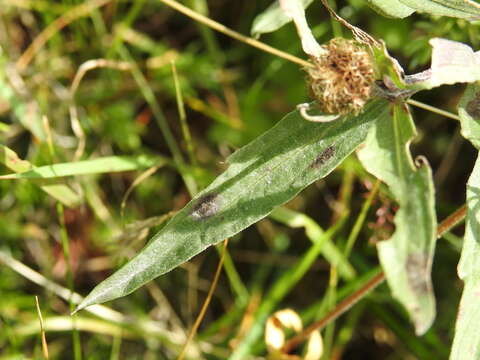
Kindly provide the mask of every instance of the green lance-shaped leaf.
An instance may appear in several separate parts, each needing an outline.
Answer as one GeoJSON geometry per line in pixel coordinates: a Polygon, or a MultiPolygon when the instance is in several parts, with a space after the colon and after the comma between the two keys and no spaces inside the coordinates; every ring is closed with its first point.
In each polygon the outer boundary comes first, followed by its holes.
{"type": "Polygon", "coordinates": [[[480,19],[480,4],[472,0],[398,0],[403,4],[417,11],[427,13],[431,15],[447,16],[452,17],[461,18],[469,20],[476,20],[480,19]]]}
{"type": "MultiPolygon", "coordinates": [[[[285,13],[281,8],[278,0],[274,0],[274,2],[264,11],[257,16],[255,18],[252,25],[251,32],[252,36],[256,38],[265,33],[273,32],[277,30],[286,24],[293,20],[292,18],[285,13]]],[[[298,0],[301,6],[305,9],[314,1],[312,0],[298,0]]]]}
{"type": "Polygon", "coordinates": [[[389,17],[400,18],[404,18],[412,14],[415,10],[410,7],[405,5],[399,0],[366,0],[369,6],[376,11],[382,15],[389,17]]]}
{"type": "Polygon", "coordinates": [[[127,295],[154,278],[171,270],[212,245],[232,236],[266,216],[276,207],[290,200],[309,184],[327,175],[364,140],[370,128],[376,119],[388,117],[388,108],[386,100],[374,100],[367,105],[364,112],[357,116],[345,116],[329,123],[313,123],[305,120],[296,112],[291,113],[285,117],[273,128],[235,153],[228,159],[229,167],[206,189],[199,194],[176,215],[150,242],[140,253],[123,267],[96,287],[79,306],[78,309],[127,295]]]}
{"type": "Polygon", "coordinates": [[[430,167],[424,159],[418,160],[418,169],[412,160],[408,147],[415,134],[415,127],[408,109],[405,104],[394,104],[392,108],[392,116],[385,120],[377,122],[368,135],[365,146],[359,151],[359,157],[365,168],[371,173],[386,183],[399,204],[399,209],[395,217],[395,232],[390,239],[380,242],[377,246],[379,257],[394,297],[405,306],[415,325],[417,334],[422,334],[429,328],[435,317],[435,302],[431,281],[431,268],[436,236],[436,219],[434,205],[434,190],[430,167]]]}
{"type": "MultiPolygon", "coordinates": [[[[467,185],[467,211],[464,244],[458,269],[459,276],[465,284],[456,322],[455,335],[450,356],[450,360],[480,359],[480,332],[475,330],[480,322],[480,303],[477,298],[480,291],[480,175],[480,157],[479,155],[467,185]]],[[[462,135],[474,144],[475,148],[480,149],[480,84],[476,83],[468,86],[459,104],[459,114],[461,121],[462,135]]]]}
{"type": "Polygon", "coordinates": [[[390,17],[403,18],[409,16],[415,11],[422,12],[432,15],[455,17],[470,20],[476,20],[480,19],[480,4],[471,0],[366,0],[371,7],[382,15],[390,17]]]}
{"type": "MultiPolygon", "coordinates": [[[[59,183],[52,181],[44,181],[38,184],[42,190],[68,207],[77,207],[81,202],[81,198],[70,187],[65,184],[59,183]]],[[[4,165],[11,170],[15,172],[25,172],[33,167],[28,161],[20,159],[14,151],[4,145],[0,145],[0,164],[4,165]]]]}
{"type": "Polygon", "coordinates": [[[137,157],[123,156],[112,156],[80,161],[65,163],[61,163],[30,168],[26,171],[13,174],[1,175],[0,180],[7,179],[40,179],[57,178],[70,176],[130,171],[137,170],[155,166],[159,166],[164,164],[168,161],[161,157],[146,156],[142,155],[137,157]]]}

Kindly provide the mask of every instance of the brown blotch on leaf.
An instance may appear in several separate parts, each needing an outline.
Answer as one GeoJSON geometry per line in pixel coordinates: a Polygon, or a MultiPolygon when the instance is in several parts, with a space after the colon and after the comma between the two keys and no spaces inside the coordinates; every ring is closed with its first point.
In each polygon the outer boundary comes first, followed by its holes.
{"type": "Polygon", "coordinates": [[[475,94],[475,98],[468,102],[466,106],[466,110],[469,115],[476,119],[480,119],[480,92],[475,94]]]}
{"type": "Polygon", "coordinates": [[[211,193],[201,196],[193,208],[191,214],[194,219],[199,220],[203,220],[211,217],[217,214],[219,209],[219,195],[215,193],[211,193]]]}
{"type": "Polygon", "coordinates": [[[430,273],[429,269],[428,256],[423,253],[413,253],[408,256],[406,265],[407,275],[409,281],[413,291],[418,294],[425,294],[429,292],[431,286],[429,277],[428,277],[430,273]]]}
{"type": "Polygon", "coordinates": [[[353,40],[339,39],[333,39],[328,43],[322,47],[327,51],[318,57],[312,57],[311,61],[314,66],[307,68],[309,86],[312,96],[318,103],[319,108],[326,113],[340,114],[359,113],[370,98],[374,87],[375,76],[372,56],[367,47],[358,42],[353,40]]]}
{"type": "Polygon", "coordinates": [[[310,166],[310,168],[318,168],[323,165],[330,159],[335,155],[335,147],[332,145],[330,145],[317,156],[310,166]]]}

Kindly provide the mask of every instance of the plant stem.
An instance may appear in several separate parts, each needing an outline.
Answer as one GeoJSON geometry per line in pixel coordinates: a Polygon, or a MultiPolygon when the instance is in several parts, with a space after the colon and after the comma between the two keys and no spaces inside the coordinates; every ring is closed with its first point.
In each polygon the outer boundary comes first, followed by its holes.
{"type": "MultiPolygon", "coordinates": [[[[174,0],[158,0],[171,7],[183,14],[215,30],[258,49],[305,67],[312,67],[311,63],[294,55],[282,51],[252,38],[246,36],[226,27],[226,26],[198,13],[191,9],[180,4],[174,0]]],[[[412,99],[408,99],[406,103],[438,114],[455,120],[460,120],[459,116],[450,112],[434,107],[412,99]]],[[[322,0],[324,4],[326,3],[322,0]]]]}
{"type": "Polygon", "coordinates": [[[230,37],[271,54],[306,67],[312,66],[309,62],[293,55],[287,53],[261,42],[230,29],[224,25],[196,12],[189,8],[173,0],[158,0],[161,2],[198,22],[203,24],[209,27],[230,37]]]}
{"type": "Polygon", "coordinates": [[[460,121],[460,117],[457,115],[453,113],[440,109],[437,108],[412,99],[408,99],[407,102],[409,104],[423,109],[455,120],[460,121]]]}
{"type": "Polygon", "coordinates": [[[369,209],[374,199],[378,192],[381,182],[377,179],[367,199],[364,203],[350,234],[347,240],[345,248],[344,257],[348,258],[354,245],[360,231],[367,215],[369,209]]]}
{"type": "Polygon", "coordinates": [[[228,239],[223,241],[223,250],[213,280],[206,298],[191,330],[189,334],[185,344],[180,354],[176,360],[183,360],[185,356],[189,344],[192,340],[196,333],[203,319],[217,285],[222,268],[228,243],[228,239]]]}
{"type": "MultiPolygon", "coordinates": [[[[329,313],[323,318],[312,324],[300,333],[286,342],[282,349],[282,352],[288,353],[294,349],[304,341],[314,330],[320,330],[343,314],[355,304],[362,299],[371,291],[381,284],[385,279],[385,273],[382,271],[373,276],[366,284],[342,301],[329,313]]],[[[437,228],[437,237],[439,238],[459,223],[465,218],[467,209],[466,205],[463,205],[440,223],[437,228]]]]}
{"type": "Polygon", "coordinates": [[[178,75],[176,68],[175,62],[171,61],[171,65],[174,82],[177,104],[180,122],[182,131],[186,145],[189,158],[190,162],[193,166],[197,165],[191,134],[187,123],[184,103],[178,75]]]}

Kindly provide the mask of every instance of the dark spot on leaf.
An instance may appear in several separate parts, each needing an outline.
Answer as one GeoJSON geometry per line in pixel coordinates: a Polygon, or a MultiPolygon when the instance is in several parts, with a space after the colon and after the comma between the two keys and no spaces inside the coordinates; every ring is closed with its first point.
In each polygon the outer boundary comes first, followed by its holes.
{"type": "Polygon", "coordinates": [[[335,148],[332,144],[326,148],[326,149],[322,151],[312,163],[309,168],[317,168],[323,165],[330,159],[335,155],[335,148]]]}
{"type": "Polygon", "coordinates": [[[427,294],[431,286],[429,276],[430,272],[429,267],[428,256],[423,253],[413,253],[408,256],[406,265],[407,275],[410,285],[413,291],[417,294],[427,294]]]}
{"type": "Polygon", "coordinates": [[[476,94],[474,99],[473,99],[467,103],[466,110],[469,115],[476,119],[480,119],[480,92],[476,94]]]}
{"type": "Polygon", "coordinates": [[[193,207],[191,214],[194,219],[201,220],[209,218],[217,214],[219,209],[219,195],[215,193],[212,193],[201,196],[196,203],[193,207]]]}

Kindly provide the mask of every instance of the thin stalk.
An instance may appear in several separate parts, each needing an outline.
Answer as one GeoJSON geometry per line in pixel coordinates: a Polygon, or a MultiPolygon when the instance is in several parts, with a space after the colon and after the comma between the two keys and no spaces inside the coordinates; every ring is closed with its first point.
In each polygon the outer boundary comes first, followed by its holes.
{"type": "Polygon", "coordinates": [[[423,109],[455,120],[460,121],[460,117],[459,116],[455,114],[432,106],[412,99],[408,99],[407,102],[409,104],[423,109]]]}
{"type": "Polygon", "coordinates": [[[197,188],[194,179],[185,169],[185,163],[183,157],[176,141],[171,131],[167,121],[160,106],[157,101],[154,93],[148,82],[136,63],[133,59],[125,46],[121,44],[118,49],[118,51],[123,60],[131,63],[131,72],[143,96],[148,104],[161,131],[169,149],[172,154],[174,162],[182,177],[190,193],[192,194],[196,193],[197,188]]]}
{"type": "Polygon", "coordinates": [[[173,0],[158,0],[161,2],[198,22],[226,35],[237,40],[271,54],[285,59],[303,66],[312,66],[309,62],[287,53],[261,42],[230,29],[224,25],[196,12],[189,8],[173,0]]]}
{"type": "Polygon", "coordinates": [[[118,49],[119,54],[123,60],[131,63],[131,72],[143,96],[150,107],[159,127],[172,154],[176,165],[180,168],[183,166],[184,162],[182,155],[163,113],[156,99],[153,91],[145,77],[125,46],[120,46],[118,49]]]}
{"type": "Polygon", "coordinates": [[[356,220],[351,232],[347,240],[344,254],[346,258],[348,258],[354,245],[357,238],[366,218],[369,209],[372,203],[378,192],[381,182],[377,179],[367,199],[363,205],[360,213],[356,220]]]}
{"type": "MultiPolygon", "coordinates": [[[[68,300],[70,311],[71,312],[76,308],[72,298],[74,291],[73,270],[72,270],[69,239],[65,223],[64,214],[64,207],[62,203],[58,202],[56,203],[57,216],[60,226],[60,237],[64,259],[65,259],[66,267],[67,285],[70,291],[70,295],[68,300]]],[[[74,358],[76,360],[80,360],[82,359],[80,338],[79,333],[75,325],[76,317],[72,316],[72,335],[74,358]]],[[[53,163],[55,156],[55,150],[51,130],[48,119],[45,115],[43,118],[43,125],[46,135],[47,143],[51,160],[53,163]]]]}
{"type": "Polygon", "coordinates": [[[171,63],[172,71],[174,82],[177,104],[180,122],[183,135],[184,139],[186,143],[187,151],[189,156],[190,162],[193,166],[197,165],[192,138],[187,122],[185,108],[182,94],[176,68],[174,60],[171,63]]]}
{"type": "Polygon", "coordinates": [[[248,333],[243,340],[237,347],[229,359],[234,360],[244,359],[250,349],[262,334],[264,323],[275,307],[289,292],[292,288],[304,275],[308,271],[322,251],[322,247],[327,239],[331,239],[343,226],[346,218],[342,218],[327,231],[321,234],[317,237],[312,245],[305,253],[292,270],[284,273],[275,283],[265,296],[262,303],[254,315],[255,322],[251,327],[248,333]]]}
{"type": "MultiPolygon", "coordinates": [[[[67,267],[67,285],[70,291],[69,301],[68,299],[70,311],[72,313],[75,309],[75,304],[73,301],[72,296],[74,292],[73,271],[72,271],[70,251],[69,243],[69,239],[64,219],[64,205],[58,202],[56,207],[57,213],[58,218],[60,223],[60,236],[63,253],[67,267]]],[[[74,360],[82,360],[80,337],[79,333],[75,325],[76,315],[72,315],[72,329],[74,360]]]]}
{"type": "MultiPolygon", "coordinates": [[[[192,19],[201,23],[232,38],[263,51],[279,57],[305,67],[310,67],[313,65],[307,61],[296,56],[277,49],[259,41],[239,33],[227,27],[226,26],[196,12],[191,9],[180,4],[174,0],[157,0],[169,6],[192,19]]],[[[444,116],[452,119],[459,120],[458,115],[451,113],[417,101],[416,100],[408,99],[407,103],[444,116]]],[[[321,2],[325,4],[325,0],[321,2]]]]}
{"type": "MultiPolygon", "coordinates": [[[[332,29],[332,34],[333,32],[334,37],[343,37],[343,33],[341,25],[335,18],[331,16],[330,19],[330,21],[332,29]]],[[[330,7],[333,11],[336,11],[337,10],[335,2],[331,0],[328,0],[328,3],[330,7]]]]}
{"type": "Polygon", "coordinates": [[[381,271],[373,276],[364,286],[342,301],[329,313],[325,317],[306,328],[299,334],[291,338],[282,348],[282,352],[288,353],[294,349],[309,337],[311,333],[317,330],[320,330],[343,314],[355,304],[362,299],[372,290],[382,283],[385,279],[384,271],[381,271]]]}
{"type": "Polygon", "coordinates": [[[228,238],[223,243],[223,251],[218,264],[215,275],[206,298],[191,330],[189,334],[185,344],[182,350],[177,359],[178,360],[183,360],[184,358],[190,342],[191,342],[195,335],[205,315],[207,309],[209,305],[219,279],[223,265],[225,252],[228,244],[228,238]]]}
{"type": "MultiPolygon", "coordinates": [[[[300,333],[288,340],[282,348],[282,352],[288,353],[294,349],[308,338],[313,331],[320,330],[343,314],[359,301],[363,299],[368,293],[380,285],[385,279],[385,275],[383,271],[380,271],[375,275],[363,286],[338,304],[333,311],[329,313],[323,318],[307,327],[300,333]]],[[[444,234],[460,223],[466,216],[467,209],[466,205],[464,205],[446,218],[437,226],[437,237],[440,238],[444,234]]]]}
{"type": "MultiPolygon", "coordinates": [[[[203,24],[198,24],[199,31],[202,38],[205,43],[208,52],[211,60],[216,63],[217,66],[221,67],[224,62],[225,58],[211,29],[203,24]]],[[[208,16],[208,5],[205,0],[189,0],[187,5],[197,12],[208,16]]]]}
{"type": "Polygon", "coordinates": [[[225,272],[228,278],[231,287],[236,296],[236,300],[242,305],[245,305],[248,301],[249,297],[249,293],[246,287],[242,281],[238,272],[235,266],[231,256],[228,250],[220,250],[217,246],[215,248],[221,257],[224,256],[224,264],[225,272]]]}
{"type": "Polygon", "coordinates": [[[44,325],[43,319],[39,303],[38,296],[35,296],[36,306],[38,316],[39,320],[40,329],[42,345],[42,349],[44,358],[48,360],[49,359],[49,355],[48,346],[46,339],[44,325]]]}

